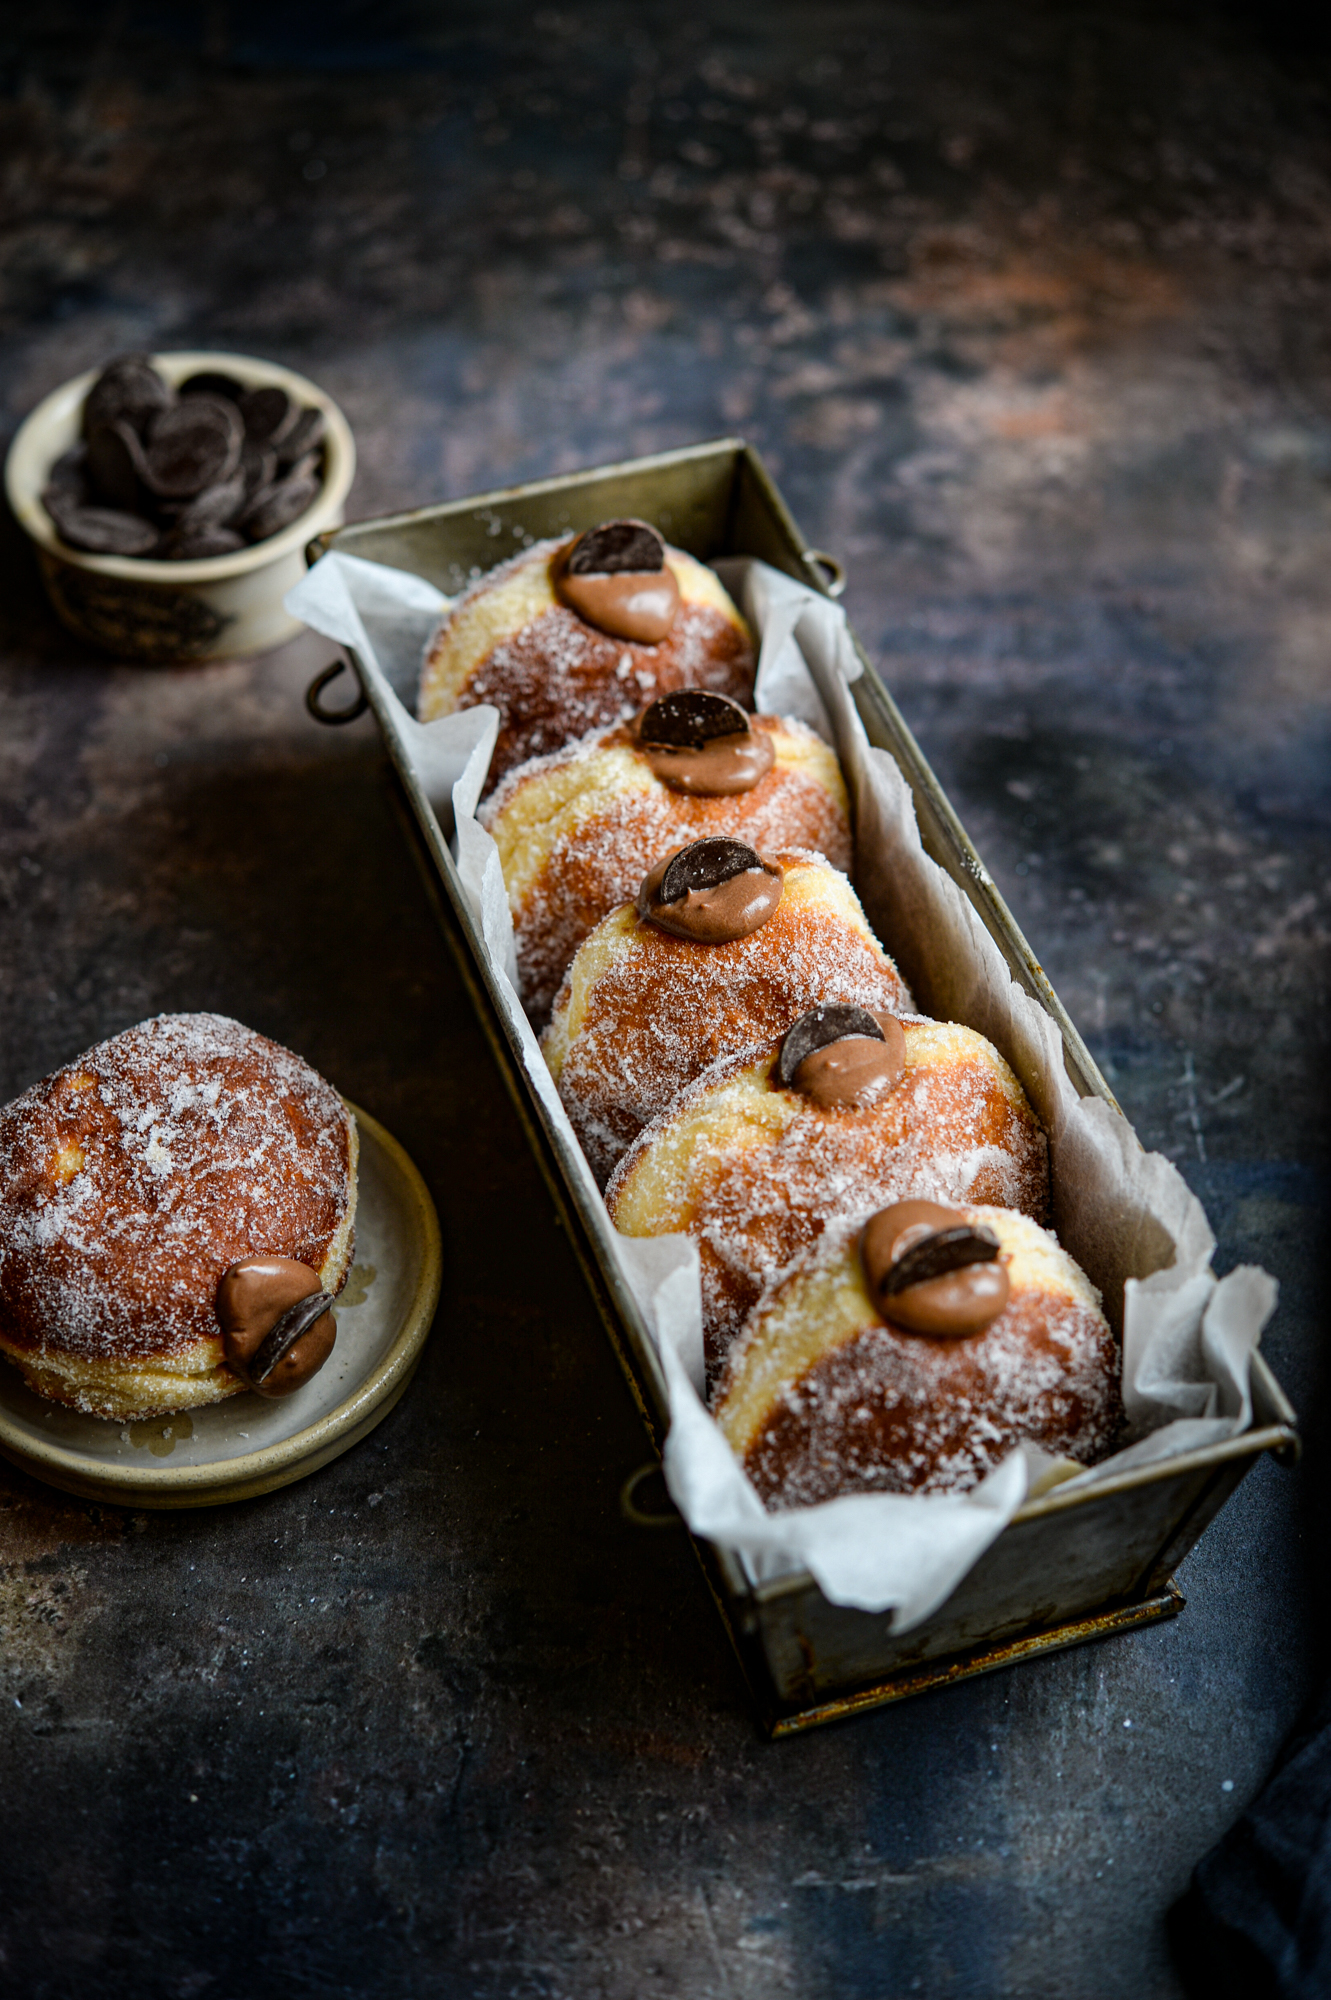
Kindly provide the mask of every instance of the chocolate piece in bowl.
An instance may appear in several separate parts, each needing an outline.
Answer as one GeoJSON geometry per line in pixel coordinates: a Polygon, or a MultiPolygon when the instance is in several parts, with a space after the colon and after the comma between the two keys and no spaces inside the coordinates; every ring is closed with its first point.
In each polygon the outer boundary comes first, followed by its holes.
{"type": "Polygon", "coordinates": [[[172,399],[171,390],[146,354],[132,354],[119,357],[104,368],[89,392],[84,408],[82,424],[84,437],[89,437],[95,429],[125,421],[136,434],[141,434],[155,414],[169,405],[172,399]]]}
{"type": "Polygon", "coordinates": [[[190,397],[159,413],[152,422],[144,455],[151,489],[163,498],[190,498],[205,488],[228,479],[239,465],[244,432],[237,407],[217,397],[201,394],[190,397]]]}
{"type": "Polygon", "coordinates": [[[237,406],[247,439],[258,445],[278,446],[286,435],[293,430],[300,417],[300,408],[284,389],[276,385],[269,385],[246,391],[239,399],[237,406]]]}

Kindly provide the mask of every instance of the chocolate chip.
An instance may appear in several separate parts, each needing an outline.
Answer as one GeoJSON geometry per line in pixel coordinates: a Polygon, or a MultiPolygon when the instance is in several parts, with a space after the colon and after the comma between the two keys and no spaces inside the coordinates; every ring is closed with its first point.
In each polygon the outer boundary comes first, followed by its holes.
{"type": "Polygon", "coordinates": [[[325,428],[324,413],[319,408],[311,406],[301,409],[291,429],[281,434],[279,455],[284,469],[292,467],[308,453],[314,452],[323,440],[325,428]]]}
{"type": "Polygon", "coordinates": [[[240,467],[228,479],[206,487],[181,507],[176,515],[176,528],[182,531],[208,526],[225,527],[239,514],[247,499],[245,476],[240,467]]]}
{"type": "Polygon", "coordinates": [[[82,496],[86,493],[88,478],[87,453],[84,443],[77,443],[57,459],[48,472],[46,490],[82,496]]]}
{"type": "Polygon", "coordinates": [[[246,436],[256,443],[278,445],[294,428],[301,414],[299,407],[285,390],[274,384],[247,391],[238,401],[246,436]]]}
{"type": "Polygon", "coordinates": [[[658,898],[661,904],[668,905],[681,900],[688,894],[716,887],[747,871],[762,869],[763,864],[756,851],[741,841],[727,837],[713,837],[694,842],[675,855],[667,867],[661,881],[658,898]]]}
{"type": "Polygon", "coordinates": [[[296,1342],[330,1309],[334,1301],[326,1292],[319,1291],[298,1300],[281,1315],[249,1361],[246,1372],[254,1388],[261,1388],[296,1342]]]}
{"type": "Polygon", "coordinates": [[[871,1013],[855,1005],[839,1003],[820,1003],[797,1020],[788,1031],[782,1043],[778,1060],[778,1074],[783,1085],[793,1088],[796,1072],[806,1057],[816,1051],[848,1036],[865,1037],[881,1041],[885,1039],[882,1027],[871,1013]]]}
{"type": "Polygon", "coordinates": [[[926,1237],[905,1251],[878,1281],[877,1289],[882,1297],[889,1298],[910,1287],[967,1266],[994,1261],[999,1255],[1000,1246],[997,1237],[988,1228],[962,1223],[926,1237]]]}
{"type": "Polygon", "coordinates": [[[700,689],[683,689],[664,694],[651,703],[641,717],[638,734],[642,742],[667,746],[700,749],[708,741],[718,737],[750,732],[749,717],[738,703],[722,694],[700,689]]]}
{"type": "Polygon", "coordinates": [[[177,386],[177,396],[182,397],[203,394],[218,397],[237,403],[244,393],[242,385],[233,378],[223,373],[204,371],[189,377],[177,386]]]}
{"type": "Polygon", "coordinates": [[[247,438],[242,448],[241,469],[245,479],[247,500],[252,500],[259,491],[276,483],[278,474],[278,455],[272,447],[258,446],[247,438]]]}
{"type": "Polygon", "coordinates": [[[239,464],[243,435],[241,421],[235,406],[211,396],[196,395],[160,413],[152,423],[145,455],[148,480],[154,491],[165,498],[187,498],[198,494],[206,487],[226,480],[239,464]]]}
{"type": "Polygon", "coordinates": [[[139,516],[113,509],[72,505],[60,506],[59,496],[54,496],[56,505],[47,505],[63,540],[73,547],[90,553],[146,556],[154,551],[158,538],[156,526],[139,516]]]}
{"type": "Polygon", "coordinates": [[[83,429],[86,437],[100,427],[124,421],[140,434],[154,414],[171,404],[171,391],[146,354],[129,354],[112,361],[100,374],[88,393],[83,409],[83,429]]]}
{"type": "Polygon", "coordinates": [[[573,544],[565,565],[570,574],[610,574],[622,572],[657,572],[665,568],[665,544],[658,532],[647,523],[634,519],[620,519],[603,523],[584,532],[573,544]]]}
{"type": "Polygon", "coordinates": [[[262,541],[281,531],[303,514],[318,496],[320,482],[314,478],[299,479],[293,477],[261,490],[250,502],[242,518],[242,524],[252,542],[262,541]]]}
{"type": "Polygon", "coordinates": [[[234,530],[218,523],[202,522],[190,525],[176,526],[164,541],[159,554],[171,560],[200,560],[232,553],[246,546],[245,538],[234,530]]]}
{"type": "Polygon", "coordinates": [[[142,446],[135,431],[122,419],[114,423],[100,426],[90,432],[87,441],[87,464],[90,480],[98,498],[117,508],[142,512],[144,505],[144,488],[149,478],[142,446]]]}

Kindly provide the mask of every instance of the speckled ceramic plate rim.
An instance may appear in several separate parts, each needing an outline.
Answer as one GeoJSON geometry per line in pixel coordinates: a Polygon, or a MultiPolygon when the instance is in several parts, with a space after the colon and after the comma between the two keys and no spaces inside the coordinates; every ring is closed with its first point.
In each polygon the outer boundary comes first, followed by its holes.
{"type": "Polygon", "coordinates": [[[45,1445],[17,1432],[0,1407],[0,1454],[36,1477],[79,1496],[131,1507],[164,1508],[216,1505],[257,1496],[308,1475],[353,1446],[392,1410],[414,1372],[433,1318],[441,1285],[442,1262],[440,1228],[434,1203],[416,1166],[399,1143],[377,1120],[346,1099],[360,1126],[396,1166],[423,1254],[417,1286],[390,1349],[342,1403],[306,1429],[261,1450],[243,1456],[177,1468],[111,1468],[65,1446],[45,1445]]]}

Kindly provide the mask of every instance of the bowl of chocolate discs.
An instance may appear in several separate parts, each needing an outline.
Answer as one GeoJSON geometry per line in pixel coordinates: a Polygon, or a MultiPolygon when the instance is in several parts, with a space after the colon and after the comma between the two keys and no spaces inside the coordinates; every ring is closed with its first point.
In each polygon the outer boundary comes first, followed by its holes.
{"type": "Polygon", "coordinates": [[[314,536],[340,523],[355,468],[355,446],[347,421],[330,397],[309,380],[277,364],[232,354],[186,352],[124,355],[57,388],[29,415],[15,437],[5,466],[6,492],[15,516],[34,544],[46,588],[58,617],[80,638],[119,657],[160,664],[251,654],[280,644],[302,628],[285,611],[282,598],[304,573],[304,548],[314,536]]]}

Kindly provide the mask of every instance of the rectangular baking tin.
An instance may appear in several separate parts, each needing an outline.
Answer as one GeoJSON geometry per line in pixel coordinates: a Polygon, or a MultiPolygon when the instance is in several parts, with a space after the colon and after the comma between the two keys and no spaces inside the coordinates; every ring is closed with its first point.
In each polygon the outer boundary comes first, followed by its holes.
{"type": "MultiPolygon", "coordinates": [[[[937,1613],[913,1632],[893,1638],[890,1613],[872,1614],[831,1604],[806,1572],[754,1587],[734,1554],[694,1541],[768,1732],[786,1734],[1046,1652],[1173,1615],[1184,1605],[1169,1576],[1263,1450],[1290,1464],[1299,1450],[1295,1414],[1259,1353],[1252,1363],[1253,1426],[1242,1436],[1063,1495],[1058,1488],[1024,1506],[937,1613]]],[[[708,562],[727,556],[754,556],[822,591],[827,580],[757,455],[741,441],[727,439],[343,527],[310,544],[311,561],[330,548],[421,575],[450,595],[522,545],[627,514],[650,519],[675,543],[708,562]]],[[[362,673],[409,811],[404,817],[444,930],[657,1452],[668,1424],[664,1383],[650,1335],[612,1253],[613,1232],[602,1203],[588,1194],[565,1135],[546,1114],[498,1001],[479,931],[462,890],[446,837],[404,752],[380,686],[362,673]]],[[[856,640],[864,671],[852,691],[870,741],[893,756],[911,788],[924,847],[966,893],[1022,987],[1054,1018],[1062,1037],[1066,1068],[1079,1093],[1115,1101],[886,689],[856,640]]]]}

